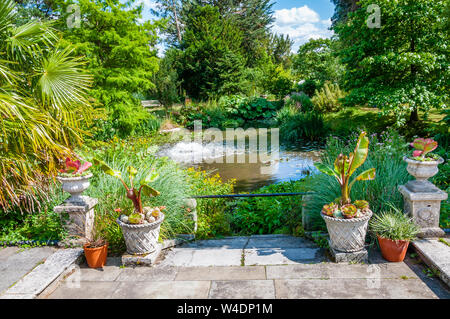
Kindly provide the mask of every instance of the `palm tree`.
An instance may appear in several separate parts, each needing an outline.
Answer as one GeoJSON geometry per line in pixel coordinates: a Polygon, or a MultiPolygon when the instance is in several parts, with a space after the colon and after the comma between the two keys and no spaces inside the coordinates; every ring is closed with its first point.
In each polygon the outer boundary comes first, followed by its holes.
{"type": "Polygon", "coordinates": [[[14,0],[1,0],[0,5],[0,207],[5,211],[13,206],[31,208],[40,194],[44,194],[47,177],[54,175],[59,160],[70,154],[73,146],[81,142],[81,122],[89,119],[90,108],[88,98],[88,90],[92,81],[91,76],[83,70],[83,63],[81,59],[72,56],[70,47],[63,48],[59,46],[60,35],[48,22],[32,21],[19,26],[14,23],[17,13],[14,0]]]}

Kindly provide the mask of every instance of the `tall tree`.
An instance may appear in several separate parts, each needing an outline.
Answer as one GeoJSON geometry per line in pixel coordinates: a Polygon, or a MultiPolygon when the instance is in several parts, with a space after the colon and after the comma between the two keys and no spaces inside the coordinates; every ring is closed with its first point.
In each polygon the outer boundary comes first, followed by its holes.
{"type": "Polygon", "coordinates": [[[310,41],[300,46],[297,54],[294,59],[293,68],[298,77],[305,80],[311,80],[320,82],[321,85],[326,81],[330,81],[336,83],[341,83],[342,76],[344,71],[344,68],[336,54],[337,41],[328,39],[311,39],[310,41]]]}
{"type": "Polygon", "coordinates": [[[0,208],[6,210],[12,206],[22,206],[28,203],[34,203],[43,181],[49,176],[56,174],[58,161],[71,153],[71,148],[81,141],[81,124],[88,119],[91,112],[88,99],[88,92],[92,78],[83,68],[83,61],[73,55],[73,50],[70,46],[65,49],[59,47],[60,34],[46,22],[32,21],[22,25],[16,24],[18,14],[13,0],[1,0],[0,5],[0,166],[0,208]]]}
{"type": "MultiPolygon", "coordinates": [[[[149,119],[149,113],[143,109],[137,96],[145,96],[154,87],[153,78],[158,69],[158,59],[156,55],[157,31],[160,26],[158,22],[153,23],[149,22],[139,23],[143,8],[142,4],[137,6],[135,0],[129,0],[125,4],[118,0],[76,0],[80,7],[82,25],[78,28],[66,28],[65,33],[65,40],[72,43],[75,47],[77,53],[85,55],[88,61],[88,67],[94,76],[93,96],[99,104],[98,106],[108,111],[108,121],[118,135],[125,136],[133,133],[149,119]]],[[[69,0],[66,5],[73,3],[69,0]]],[[[99,125],[103,122],[99,121],[99,125]]]]}
{"type": "Polygon", "coordinates": [[[359,0],[331,0],[331,1],[335,6],[335,10],[334,14],[331,19],[332,21],[332,25],[333,27],[340,22],[346,21],[347,17],[350,12],[353,12],[360,7],[359,6],[358,4],[359,0]]]}
{"type": "Polygon", "coordinates": [[[250,67],[255,64],[263,54],[270,36],[270,26],[274,20],[273,17],[272,3],[268,0],[156,0],[157,4],[157,9],[152,12],[158,15],[169,18],[170,24],[167,30],[169,43],[178,47],[182,41],[186,26],[191,15],[200,7],[211,6],[217,8],[220,16],[225,19],[233,22],[236,27],[239,28],[242,34],[242,39],[240,44],[244,50],[243,51],[244,57],[247,58],[247,63],[250,67]]]}
{"type": "Polygon", "coordinates": [[[215,97],[221,94],[231,94],[239,91],[244,63],[240,46],[242,39],[242,34],[232,21],[226,18],[221,17],[217,7],[208,6],[197,6],[186,21],[185,30],[181,47],[184,53],[183,64],[183,69],[180,76],[183,80],[183,85],[189,96],[202,99],[206,98],[215,97]]]}
{"type": "Polygon", "coordinates": [[[419,119],[419,111],[427,112],[434,107],[438,108],[443,107],[448,103],[449,81],[449,44],[448,30],[444,29],[445,21],[449,17],[444,14],[446,0],[361,0],[359,4],[361,8],[350,14],[347,23],[339,24],[335,27],[335,31],[339,37],[342,45],[340,52],[343,62],[347,65],[346,80],[346,87],[351,90],[348,101],[354,104],[365,104],[382,109],[384,113],[392,112],[397,118],[398,125],[404,124],[408,118],[411,123],[419,119]],[[381,28],[369,28],[367,24],[368,15],[367,8],[371,3],[379,6],[381,10],[381,28]]]}
{"type": "Polygon", "coordinates": [[[289,35],[284,35],[270,34],[270,41],[268,47],[269,54],[272,58],[275,64],[282,64],[285,69],[290,68],[292,63],[291,59],[292,57],[292,48],[294,41],[289,38],[289,35]]]}

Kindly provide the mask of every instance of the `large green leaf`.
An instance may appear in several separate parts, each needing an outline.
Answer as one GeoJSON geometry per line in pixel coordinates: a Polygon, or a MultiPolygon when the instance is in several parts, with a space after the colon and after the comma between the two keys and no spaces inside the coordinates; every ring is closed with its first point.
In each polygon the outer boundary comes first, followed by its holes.
{"type": "Polygon", "coordinates": [[[358,168],[364,163],[368,155],[369,147],[369,140],[366,135],[366,132],[362,132],[359,137],[357,144],[355,148],[354,153],[351,153],[349,158],[350,160],[350,166],[348,170],[348,176],[351,176],[356,170],[358,168]]]}
{"type": "Polygon", "coordinates": [[[363,172],[359,175],[357,176],[355,180],[359,181],[366,180],[371,180],[375,179],[376,173],[376,169],[374,168],[372,168],[363,172]]]}
{"type": "Polygon", "coordinates": [[[336,176],[336,173],[329,167],[324,164],[320,163],[314,163],[314,166],[321,172],[330,176],[336,176]]]}
{"type": "Polygon", "coordinates": [[[95,158],[93,159],[92,160],[93,164],[97,166],[106,174],[114,177],[121,178],[121,172],[113,169],[110,167],[104,162],[95,158]]]}
{"type": "Polygon", "coordinates": [[[144,195],[149,196],[156,196],[160,195],[160,192],[149,186],[145,184],[141,184],[142,188],[142,191],[144,195]]]}

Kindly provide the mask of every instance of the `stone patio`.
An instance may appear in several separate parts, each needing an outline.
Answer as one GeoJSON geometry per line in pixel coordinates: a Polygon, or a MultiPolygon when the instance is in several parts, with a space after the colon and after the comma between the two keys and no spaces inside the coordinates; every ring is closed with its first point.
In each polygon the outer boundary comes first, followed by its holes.
{"type": "Polygon", "coordinates": [[[429,278],[422,272],[423,266],[415,259],[408,257],[401,263],[389,263],[382,259],[378,251],[369,251],[369,264],[337,264],[329,262],[324,251],[308,240],[282,235],[265,236],[237,237],[189,243],[165,252],[153,267],[122,267],[120,258],[109,258],[106,266],[102,269],[90,269],[84,263],[76,268],[74,272],[61,280],[58,285],[53,285],[42,293],[38,298],[61,299],[95,298],[106,299],[112,298],[193,299],[243,298],[249,299],[286,298],[294,299],[317,298],[336,299],[334,298],[407,299],[416,298],[425,299],[450,298],[449,289],[437,278],[429,278]]]}

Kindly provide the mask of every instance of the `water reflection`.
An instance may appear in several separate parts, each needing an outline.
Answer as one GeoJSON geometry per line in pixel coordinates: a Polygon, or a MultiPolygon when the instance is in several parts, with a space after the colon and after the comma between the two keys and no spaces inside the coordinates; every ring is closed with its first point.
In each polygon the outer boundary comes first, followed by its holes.
{"type": "Polygon", "coordinates": [[[180,142],[173,145],[167,145],[160,150],[158,156],[166,156],[186,167],[195,167],[215,173],[219,173],[223,180],[236,179],[236,183],[235,192],[251,191],[267,185],[282,181],[297,180],[306,176],[317,173],[317,169],[312,164],[319,159],[319,145],[312,143],[305,143],[301,145],[297,145],[280,146],[279,160],[274,160],[261,162],[258,157],[258,150],[248,150],[248,143],[243,147],[233,146],[218,143],[180,142]],[[258,158],[256,162],[253,159],[258,158]]]}

